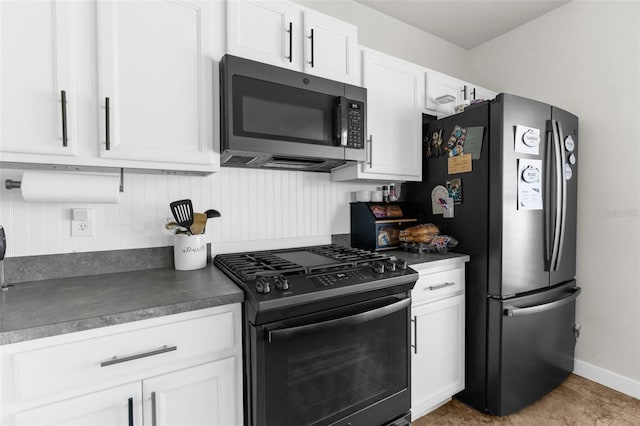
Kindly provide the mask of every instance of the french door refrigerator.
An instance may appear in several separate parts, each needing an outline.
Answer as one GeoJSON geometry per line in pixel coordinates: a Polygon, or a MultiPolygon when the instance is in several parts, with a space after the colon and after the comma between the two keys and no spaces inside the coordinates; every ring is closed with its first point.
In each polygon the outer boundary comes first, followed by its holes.
{"type": "Polygon", "coordinates": [[[540,102],[502,93],[495,100],[471,106],[461,113],[438,120],[425,115],[424,134],[423,182],[406,184],[403,190],[407,199],[422,213],[421,221],[435,223],[444,235],[451,235],[459,241],[456,251],[470,255],[466,276],[466,387],[457,398],[482,411],[501,416],[513,413],[539,399],[562,382],[573,369],[575,343],[580,330],[575,321],[575,302],[580,292],[575,280],[578,136],[578,117],[566,111],[540,102]],[[453,204],[453,218],[444,218],[442,202],[453,204]],[[461,147],[468,161],[449,157],[447,150],[456,152],[461,147]],[[442,201],[442,191],[447,190],[442,201]]]}

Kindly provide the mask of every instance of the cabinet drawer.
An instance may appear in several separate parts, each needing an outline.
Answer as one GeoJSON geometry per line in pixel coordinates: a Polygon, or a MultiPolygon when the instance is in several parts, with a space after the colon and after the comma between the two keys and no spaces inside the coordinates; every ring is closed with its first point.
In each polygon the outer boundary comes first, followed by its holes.
{"type": "Polygon", "coordinates": [[[413,303],[442,297],[464,290],[465,283],[464,278],[464,267],[458,267],[458,268],[435,272],[421,272],[418,280],[414,287],[412,294],[413,303]]]}
{"type": "Polygon", "coordinates": [[[78,391],[96,384],[127,380],[136,380],[143,376],[162,373],[164,369],[180,368],[187,364],[211,358],[213,354],[234,348],[235,343],[234,311],[189,319],[95,337],[95,333],[89,333],[91,337],[76,341],[15,353],[11,358],[12,364],[15,402],[21,402],[62,392],[78,391]]]}

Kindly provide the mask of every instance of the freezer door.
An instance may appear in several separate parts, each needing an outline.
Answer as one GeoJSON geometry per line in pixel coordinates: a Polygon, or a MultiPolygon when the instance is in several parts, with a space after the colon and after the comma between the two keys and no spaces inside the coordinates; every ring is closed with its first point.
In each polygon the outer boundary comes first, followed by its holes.
{"type": "Polygon", "coordinates": [[[502,300],[489,299],[489,311],[487,365],[487,410],[494,415],[506,415],[514,413],[536,401],[559,385],[572,372],[574,364],[574,349],[576,340],[575,325],[575,301],[581,291],[574,280],[564,284],[526,296],[502,300]]]}
{"type": "Polygon", "coordinates": [[[542,191],[545,182],[541,181],[537,183],[526,182],[531,176],[523,177],[522,169],[525,164],[529,164],[537,171],[539,179],[543,180],[545,176],[544,163],[548,147],[546,142],[545,133],[547,123],[551,117],[551,105],[507,94],[501,94],[491,106],[491,131],[489,207],[489,270],[488,293],[495,296],[505,297],[549,287],[549,274],[546,264],[545,212],[543,208],[543,194],[539,193],[539,204],[530,201],[523,204],[523,195],[536,197],[535,187],[542,191]],[[539,133],[539,143],[530,140],[526,141],[534,147],[523,145],[523,129],[530,129],[539,133]]]}
{"type": "Polygon", "coordinates": [[[554,155],[548,155],[550,165],[551,174],[557,173],[556,185],[550,185],[553,189],[549,191],[549,208],[546,212],[549,225],[550,255],[548,267],[550,274],[550,284],[554,285],[574,278],[576,265],[576,235],[577,213],[578,149],[578,118],[569,112],[553,107],[551,124],[557,130],[551,134],[553,140],[554,155]]]}

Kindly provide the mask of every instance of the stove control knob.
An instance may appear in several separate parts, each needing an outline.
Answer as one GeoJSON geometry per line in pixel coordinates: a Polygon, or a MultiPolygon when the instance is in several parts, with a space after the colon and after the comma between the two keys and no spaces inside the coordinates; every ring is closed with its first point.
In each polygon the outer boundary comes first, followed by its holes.
{"type": "Polygon", "coordinates": [[[408,266],[406,260],[405,260],[401,258],[397,258],[395,261],[395,263],[400,269],[405,270],[406,270],[408,266]]]}
{"type": "Polygon", "coordinates": [[[289,288],[289,284],[287,279],[283,276],[276,276],[275,278],[276,288],[279,290],[283,291],[287,291],[289,288]]]}
{"type": "Polygon", "coordinates": [[[392,261],[384,261],[383,264],[389,271],[394,272],[396,271],[397,267],[396,263],[392,261]]]}
{"type": "Polygon", "coordinates": [[[259,278],[256,284],[256,291],[261,294],[266,294],[271,292],[271,288],[269,282],[265,279],[263,278],[259,278]]]}
{"type": "Polygon", "coordinates": [[[372,264],[371,266],[374,272],[381,274],[385,272],[385,267],[383,263],[377,262],[372,262],[372,264]]]}

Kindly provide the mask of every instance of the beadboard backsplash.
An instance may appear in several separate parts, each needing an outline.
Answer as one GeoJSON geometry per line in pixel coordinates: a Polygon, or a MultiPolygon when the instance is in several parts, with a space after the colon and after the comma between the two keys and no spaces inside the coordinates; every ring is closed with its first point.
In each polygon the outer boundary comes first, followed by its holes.
{"type": "Polygon", "coordinates": [[[374,190],[375,184],[330,182],[330,174],[288,171],[222,168],[221,172],[206,176],[124,173],[124,189],[118,204],[61,203],[24,202],[20,190],[6,190],[3,185],[6,179],[20,180],[24,170],[3,169],[0,174],[3,183],[0,192],[0,225],[4,226],[7,236],[7,257],[172,246],[172,234],[164,229],[164,224],[173,219],[169,206],[171,201],[187,198],[192,200],[195,213],[212,208],[220,211],[222,216],[208,221],[206,232],[213,245],[252,241],[287,240],[311,241],[329,239],[332,234],[350,233],[349,206],[352,192],[363,189],[374,190]],[[94,208],[95,237],[71,237],[71,208],[94,208]]]}

